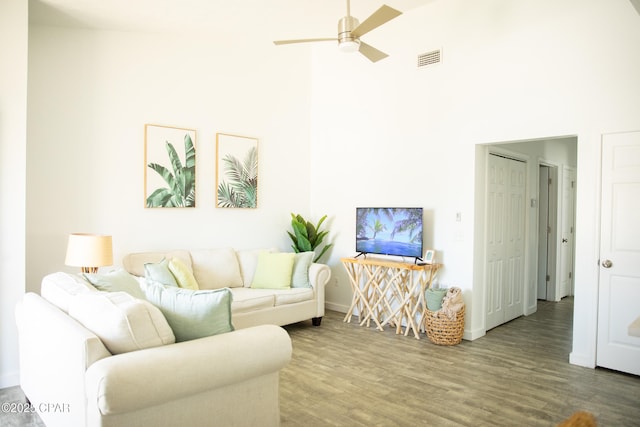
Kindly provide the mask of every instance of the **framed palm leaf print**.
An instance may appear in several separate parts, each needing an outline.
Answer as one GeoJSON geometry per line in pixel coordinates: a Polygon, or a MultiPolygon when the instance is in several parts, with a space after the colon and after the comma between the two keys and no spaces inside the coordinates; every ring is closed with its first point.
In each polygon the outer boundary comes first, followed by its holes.
{"type": "Polygon", "coordinates": [[[195,146],[196,130],[180,128],[145,124],[145,172],[144,176],[145,196],[145,208],[196,207],[196,194],[195,187],[196,175],[195,171],[196,161],[196,153],[195,146]]]}
{"type": "Polygon", "coordinates": [[[257,208],[258,175],[258,139],[247,137],[218,133],[216,139],[216,207],[225,208],[257,208]]]}

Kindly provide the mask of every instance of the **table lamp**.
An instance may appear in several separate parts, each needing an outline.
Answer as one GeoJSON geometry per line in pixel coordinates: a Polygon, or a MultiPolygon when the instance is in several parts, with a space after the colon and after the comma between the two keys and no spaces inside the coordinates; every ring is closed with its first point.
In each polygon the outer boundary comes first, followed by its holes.
{"type": "Polygon", "coordinates": [[[67,266],[81,267],[82,273],[96,273],[99,266],[113,265],[112,244],[112,236],[78,233],[69,234],[65,263],[67,266]]]}

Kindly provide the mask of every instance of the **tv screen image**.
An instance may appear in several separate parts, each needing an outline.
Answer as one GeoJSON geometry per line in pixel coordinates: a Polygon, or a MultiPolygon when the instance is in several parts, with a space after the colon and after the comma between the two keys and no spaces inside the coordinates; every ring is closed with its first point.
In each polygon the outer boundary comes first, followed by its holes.
{"type": "Polygon", "coordinates": [[[423,208],[373,208],[357,207],[356,212],[356,251],[362,254],[378,254],[420,258],[421,260],[423,249],[423,208]]]}

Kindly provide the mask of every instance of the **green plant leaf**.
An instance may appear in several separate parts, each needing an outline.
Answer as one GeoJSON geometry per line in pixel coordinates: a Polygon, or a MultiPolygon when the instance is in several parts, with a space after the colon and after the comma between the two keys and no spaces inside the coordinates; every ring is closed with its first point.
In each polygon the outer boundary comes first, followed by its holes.
{"type": "Polygon", "coordinates": [[[324,246],[319,255],[316,256],[313,262],[318,262],[328,249],[334,245],[332,244],[328,244],[324,246]]]}
{"type": "MultiPolygon", "coordinates": [[[[327,216],[325,214],[318,222],[316,227],[310,222],[305,220],[302,216],[291,213],[291,226],[294,232],[287,231],[290,238],[293,243],[292,246],[295,252],[315,251],[316,249],[323,241],[328,234],[328,231],[324,230],[319,230],[319,228],[325,220],[327,216]]],[[[316,257],[314,262],[317,262],[327,251],[333,244],[327,244],[316,257]]]]}
{"type": "Polygon", "coordinates": [[[155,163],[149,163],[148,167],[158,173],[167,184],[168,188],[156,189],[147,199],[147,206],[152,207],[191,207],[195,206],[195,161],[196,153],[192,140],[187,132],[184,139],[185,151],[185,166],[183,167],[179,157],[173,145],[166,140],[165,146],[173,171],[169,171],[166,167],[155,163]]]}
{"type": "Polygon", "coordinates": [[[230,185],[225,182],[221,182],[218,187],[218,206],[223,207],[237,207],[238,202],[238,198],[233,189],[230,185]]]}
{"type": "Polygon", "coordinates": [[[182,169],[182,164],[178,155],[172,143],[166,142],[165,145],[174,173],[176,173],[182,169]]]}
{"type": "Polygon", "coordinates": [[[189,134],[187,133],[184,138],[185,154],[185,167],[193,172],[195,169],[196,155],[195,148],[189,134]]]}
{"type": "Polygon", "coordinates": [[[328,215],[324,215],[318,222],[316,226],[316,230],[319,230],[323,222],[326,220],[327,216],[328,215]]]}
{"type": "Polygon", "coordinates": [[[244,162],[229,154],[222,159],[224,166],[224,174],[227,179],[223,182],[224,188],[219,187],[218,191],[219,197],[219,206],[232,207],[253,208],[257,206],[257,153],[254,146],[247,153],[244,162]],[[222,195],[224,206],[220,201],[222,195]]]}
{"type": "Polygon", "coordinates": [[[166,188],[157,188],[152,194],[147,197],[146,202],[146,207],[165,207],[169,201],[171,197],[171,192],[166,188]]]}
{"type": "Polygon", "coordinates": [[[301,252],[310,251],[313,249],[307,237],[307,232],[305,226],[297,222],[292,224],[297,240],[297,246],[301,252]]]}

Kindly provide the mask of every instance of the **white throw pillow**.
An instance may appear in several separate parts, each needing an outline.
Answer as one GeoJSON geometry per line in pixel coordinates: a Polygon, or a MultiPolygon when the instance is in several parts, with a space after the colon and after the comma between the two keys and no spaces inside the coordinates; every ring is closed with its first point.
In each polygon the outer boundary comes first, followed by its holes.
{"type": "Polygon", "coordinates": [[[41,296],[48,301],[67,313],[69,312],[69,307],[70,301],[74,299],[77,294],[86,293],[97,293],[96,288],[80,275],[69,274],[64,272],[57,272],[48,275],[43,278],[41,285],[41,296]]]}
{"type": "Polygon", "coordinates": [[[219,289],[227,287],[231,288],[243,286],[238,260],[234,249],[230,248],[225,248],[221,249],[199,250],[191,251],[192,267],[195,278],[201,290],[208,289],[219,289]]]}
{"type": "Polygon", "coordinates": [[[147,301],[135,298],[125,292],[96,292],[76,295],[69,304],[69,315],[75,319],[100,338],[107,349],[114,355],[127,352],[174,343],[175,336],[167,321],[159,309],[147,301]]]}

